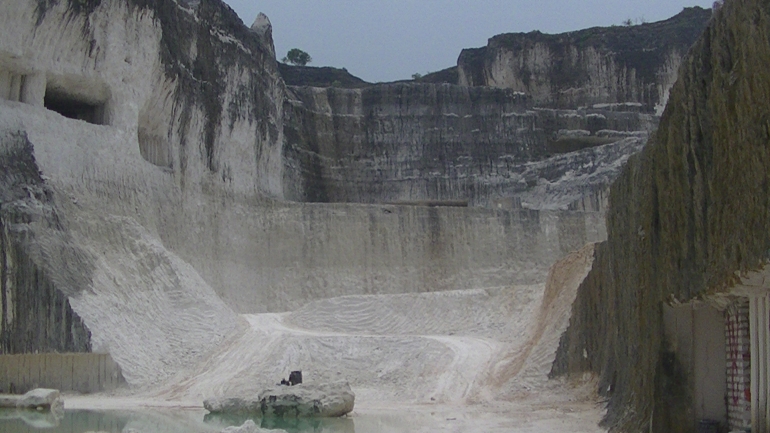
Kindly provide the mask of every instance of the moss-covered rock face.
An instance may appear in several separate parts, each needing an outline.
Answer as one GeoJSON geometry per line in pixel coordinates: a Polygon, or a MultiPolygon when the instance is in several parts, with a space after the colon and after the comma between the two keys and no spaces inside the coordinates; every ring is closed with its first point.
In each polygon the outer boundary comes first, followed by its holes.
{"type": "Polygon", "coordinates": [[[658,131],[643,152],[632,159],[612,188],[608,218],[608,241],[599,247],[593,269],[580,289],[569,331],[564,335],[553,373],[592,371],[602,375],[601,391],[610,395],[607,422],[614,431],[647,431],[651,421],[655,431],[691,431],[695,426],[672,412],[683,409],[660,403],[675,384],[684,385],[674,361],[667,359],[660,305],[669,297],[685,301],[730,287],[736,271],[756,269],[766,263],[770,242],[770,171],[770,73],[766,70],[770,57],[770,2],[759,0],[733,0],[720,9],[685,59],[658,131]]]}
{"type": "Polygon", "coordinates": [[[680,60],[701,32],[711,16],[711,11],[696,7],[686,9],[676,16],[661,22],[629,26],[599,27],[556,35],[549,35],[536,32],[498,35],[490,39],[487,47],[464,50],[458,60],[459,84],[477,86],[481,85],[509,88],[531,94],[537,105],[561,108],[602,103],[633,102],[641,103],[649,111],[665,106],[669,90],[675,79],[680,60]]]}

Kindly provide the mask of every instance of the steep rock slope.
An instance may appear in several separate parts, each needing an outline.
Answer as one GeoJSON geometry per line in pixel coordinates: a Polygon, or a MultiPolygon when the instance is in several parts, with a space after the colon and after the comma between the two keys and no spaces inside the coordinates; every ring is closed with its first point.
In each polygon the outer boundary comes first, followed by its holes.
{"type": "Polygon", "coordinates": [[[737,283],[735,272],[762,268],[767,262],[770,245],[770,198],[768,194],[770,158],[770,77],[766,66],[770,58],[770,4],[760,0],[734,0],[725,3],[686,58],[655,137],[641,154],[633,158],[611,190],[608,218],[608,241],[598,247],[594,266],[580,289],[570,327],[563,340],[554,373],[593,371],[601,376],[600,391],[609,395],[609,410],[605,422],[615,431],[693,431],[687,385],[679,375],[681,371],[663,339],[662,303],[672,300],[685,301],[723,290],[737,283]]]}
{"type": "Polygon", "coordinates": [[[458,60],[459,85],[507,87],[531,95],[536,105],[558,108],[571,108],[596,104],[632,102],[641,104],[645,111],[661,110],[666,104],[669,90],[676,79],[681,59],[698,36],[711,16],[711,11],[696,7],[684,9],[680,14],[665,21],[624,27],[595,28],[555,35],[548,35],[537,32],[498,35],[490,39],[486,47],[463,50],[458,60]]]}

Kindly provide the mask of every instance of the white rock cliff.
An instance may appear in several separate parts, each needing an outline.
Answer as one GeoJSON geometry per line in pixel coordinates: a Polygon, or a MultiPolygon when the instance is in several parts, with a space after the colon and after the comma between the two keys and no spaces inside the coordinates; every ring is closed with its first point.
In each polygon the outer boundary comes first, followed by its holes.
{"type": "MultiPolygon", "coordinates": [[[[518,210],[335,203],[305,203],[315,181],[337,178],[309,172],[314,158],[328,158],[336,142],[309,133],[297,141],[284,135],[310,124],[336,120],[363,106],[355,99],[382,91],[328,91],[287,89],[278,72],[268,19],[260,17],[250,30],[220,1],[131,0],[94,2],[9,0],[0,4],[0,190],[2,354],[38,351],[109,351],[131,386],[153,386],[198,362],[244,325],[238,314],[296,310],[306,303],[344,295],[419,293],[463,289],[481,290],[544,282],[550,266],[569,252],[606,237],[602,212],[568,212],[563,209],[607,185],[627,156],[643,145],[643,135],[589,149],[544,162],[537,158],[552,156],[541,147],[521,160],[513,181],[491,180],[524,188],[501,188],[473,203],[497,208],[489,197],[519,199],[518,210]],[[349,104],[325,104],[322,95],[348,99],[349,104]],[[610,162],[600,167],[593,163],[604,158],[610,162]]],[[[543,111],[524,119],[507,119],[504,102],[475,101],[489,111],[490,134],[500,141],[539,135],[568,148],[585,130],[592,140],[602,140],[601,128],[583,127],[601,121],[596,113],[543,111]],[[533,117],[543,120],[545,127],[532,126],[533,117]]],[[[423,128],[426,120],[391,106],[377,126],[423,128]]],[[[427,193],[366,196],[367,188],[348,187],[347,192],[360,194],[361,202],[456,198],[427,193]]],[[[439,136],[464,121],[423,98],[420,106],[446,122],[435,126],[439,136]]],[[[649,129],[656,119],[637,115],[624,127],[608,127],[616,139],[649,129]]],[[[506,93],[427,85],[410,89],[439,97],[465,92],[465,96],[506,93]]],[[[481,152],[470,168],[490,164],[495,176],[504,177],[505,155],[481,152]]],[[[373,184],[381,180],[396,183],[401,166],[395,160],[373,184]]],[[[358,159],[338,159],[366,175],[379,172],[358,159]]],[[[401,137],[391,138],[395,153],[416,144],[401,137]]],[[[449,192],[474,189],[477,182],[446,186],[449,192]]],[[[432,177],[453,182],[450,169],[432,177]]],[[[470,136],[459,134],[461,144],[473,146],[470,136]]],[[[345,199],[344,181],[336,191],[345,199]]],[[[436,160],[427,158],[428,173],[436,160]]]]}

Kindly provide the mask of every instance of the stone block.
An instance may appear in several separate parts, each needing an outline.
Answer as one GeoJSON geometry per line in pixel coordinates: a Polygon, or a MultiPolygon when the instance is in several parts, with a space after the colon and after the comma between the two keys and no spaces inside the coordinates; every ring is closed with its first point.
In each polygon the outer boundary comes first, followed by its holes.
{"type": "Polygon", "coordinates": [[[17,402],[15,407],[25,409],[61,410],[63,409],[63,401],[58,390],[52,389],[38,388],[25,393],[17,402]]]}

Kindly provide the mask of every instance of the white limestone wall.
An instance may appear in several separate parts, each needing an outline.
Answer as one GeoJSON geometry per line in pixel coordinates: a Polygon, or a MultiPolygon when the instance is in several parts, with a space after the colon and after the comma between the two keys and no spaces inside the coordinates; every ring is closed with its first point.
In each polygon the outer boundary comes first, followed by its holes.
{"type": "MultiPolygon", "coordinates": [[[[34,156],[47,184],[55,191],[56,222],[62,226],[51,228],[45,220],[29,223],[40,251],[33,255],[50,274],[67,274],[66,268],[76,269],[89,284],[61,288],[70,298],[71,305],[90,330],[93,350],[110,353],[121,366],[129,385],[146,386],[164,381],[182,368],[194,364],[235,329],[238,318],[190,262],[165,246],[161,235],[167,232],[168,221],[185,220],[185,204],[194,207],[203,190],[212,197],[279,195],[281,190],[280,134],[257,135],[257,127],[267,122],[280,123],[280,104],[283,86],[267,67],[263,81],[276,84],[258,97],[277,108],[261,119],[223,117],[215,138],[217,171],[206,166],[200,135],[206,121],[199,104],[182,105],[177,88],[180,83],[169,77],[161,58],[162,29],[152,11],[128,7],[129,2],[104,2],[87,17],[68,9],[70,2],[59,2],[38,21],[35,2],[18,0],[0,3],[0,132],[23,131],[34,146],[34,156]],[[77,101],[103,105],[103,125],[66,118],[43,107],[45,94],[54,91],[77,97],[77,101]],[[168,150],[169,165],[162,168],[143,157],[138,137],[142,125],[168,150]],[[61,256],[63,251],[81,251],[78,257],[61,256]],[[68,248],[59,248],[55,242],[68,242],[68,248]],[[181,124],[187,109],[189,122],[181,124]]],[[[225,88],[250,84],[250,72],[235,65],[225,88]]],[[[187,236],[203,221],[190,219],[176,234],[187,236]]]]}
{"type": "MultiPolygon", "coordinates": [[[[619,66],[614,58],[591,47],[580,50],[574,46],[568,46],[565,61],[574,67],[588,72],[584,86],[566,89],[554,89],[552,78],[555,67],[554,55],[546,43],[535,43],[529,50],[522,52],[500,47],[485,70],[486,84],[494,87],[507,88],[527,93],[536,101],[544,104],[553,103],[553,95],[557,93],[566,100],[580,103],[591,102],[620,102],[623,95],[634,95],[634,99],[645,92],[634,70],[619,66]],[[526,71],[526,77],[521,75],[522,71],[526,71]]],[[[661,114],[667,102],[670,90],[678,76],[678,70],[683,54],[677,48],[671,48],[665,55],[665,59],[656,72],[657,80],[653,85],[657,94],[655,109],[657,116],[661,114]]],[[[461,84],[467,84],[469,79],[465,78],[465,82],[461,79],[461,84]]]]}
{"type": "Polygon", "coordinates": [[[433,208],[429,207],[286,203],[225,191],[217,186],[222,181],[212,175],[201,178],[202,189],[194,194],[179,187],[173,172],[145,161],[139,154],[134,135],[111,126],[93,125],[65,118],[42,108],[19,103],[4,103],[0,105],[0,127],[23,126],[35,148],[36,157],[49,181],[74,205],[68,205],[73,231],[88,230],[83,236],[88,238],[92,221],[115,216],[132,220],[195,268],[229,306],[243,312],[277,311],[290,309],[311,300],[350,294],[373,293],[399,293],[503,286],[544,281],[548,267],[559,258],[587,243],[605,238],[602,213],[520,211],[516,212],[475,208],[433,208]]]}
{"type": "MultiPolygon", "coordinates": [[[[186,188],[201,189],[199,181],[212,171],[206,167],[200,137],[207,121],[201,105],[182,105],[177,91],[179,83],[167,76],[162,59],[160,22],[153,11],[128,6],[128,2],[104,2],[87,18],[68,10],[68,1],[60,2],[45,14],[38,26],[35,2],[16,0],[0,4],[0,24],[2,31],[0,42],[0,98],[8,100],[23,100],[34,105],[41,105],[46,89],[58,89],[76,95],[83,101],[105,104],[107,124],[129,135],[137,135],[139,129],[150,130],[157,137],[167,141],[171,168],[179,184],[186,188]],[[25,78],[27,98],[2,97],[15,91],[19,77],[25,78]],[[184,110],[191,110],[189,123],[180,125],[184,110]]],[[[267,66],[260,70],[236,65],[221,65],[226,83],[222,101],[225,108],[239,102],[232,99],[251,86],[253,75],[263,74],[267,89],[253,89],[273,110],[257,121],[241,115],[223,116],[217,127],[215,156],[216,176],[228,179],[221,186],[238,193],[259,194],[280,197],[282,193],[281,128],[283,85],[274,69],[267,66]],[[264,134],[259,133],[259,123],[272,125],[264,134]]],[[[193,23],[197,19],[193,11],[179,7],[180,14],[189,16],[193,23]]],[[[128,152],[136,153],[140,149],[134,139],[128,152]]],[[[244,57],[257,55],[241,45],[244,57]]],[[[190,61],[196,60],[194,43],[190,61]]],[[[229,41],[221,35],[224,44],[229,41]]]]}
{"type": "MultiPolygon", "coordinates": [[[[160,383],[222,341],[238,325],[235,313],[291,310],[309,301],[347,294],[421,292],[452,289],[497,287],[544,281],[549,266],[568,252],[605,237],[602,214],[587,213],[510,212],[477,209],[281,203],[281,167],[283,83],[269,64],[245,67],[237,61],[221,67],[225,81],[221,125],[217,125],[212,164],[208,164],[202,136],[208,122],[201,104],[180,100],[179,83],[167,75],[160,53],[163,33],[152,11],[130,8],[123,2],[104,2],[88,17],[68,13],[66,0],[49,10],[38,26],[33,2],[14,0],[0,4],[0,69],[29,77],[27,90],[17,98],[0,98],[0,131],[24,131],[32,144],[36,161],[54,195],[59,220],[67,240],[90,258],[86,287],[77,287],[70,303],[91,331],[95,350],[108,351],[121,366],[128,383],[139,386],[160,383]],[[64,117],[42,106],[47,87],[75,94],[82,101],[104,104],[105,124],[97,125],[64,117]],[[240,106],[238,96],[254,91],[254,106],[240,106]],[[153,137],[150,145],[140,146],[142,134],[153,137]]],[[[69,263],[54,250],[41,257],[52,271],[69,263]]],[[[32,224],[44,242],[47,228],[32,224]]],[[[222,44],[239,44],[221,34],[222,44]]]]}

